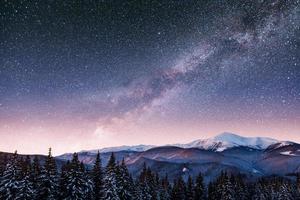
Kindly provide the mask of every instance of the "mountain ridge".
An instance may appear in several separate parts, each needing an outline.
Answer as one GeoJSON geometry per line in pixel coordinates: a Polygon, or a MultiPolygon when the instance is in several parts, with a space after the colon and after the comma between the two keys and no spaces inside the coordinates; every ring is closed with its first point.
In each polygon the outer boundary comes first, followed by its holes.
{"type": "MultiPolygon", "coordinates": [[[[288,141],[281,141],[270,138],[262,137],[244,137],[230,133],[223,133],[214,137],[201,140],[196,140],[191,143],[159,146],[149,145],[124,146],[108,148],[100,151],[101,155],[102,165],[106,166],[112,152],[115,152],[116,161],[120,162],[124,159],[126,165],[133,176],[137,176],[142,169],[145,163],[155,172],[162,176],[168,174],[172,180],[181,176],[186,178],[190,175],[194,177],[201,172],[207,182],[215,178],[223,171],[227,171],[231,173],[242,173],[251,178],[255,179],[264,176],[268,176],[274,174],[282,176],[289,174],[295,174],[300,173],[300,144],[288,141]]],[[[78,152],[79,160],[85,164],[89,170],[94,164],[98,150],[78,152]]],[[[73,158],[71,152],[55,157],[58,162],[63,163],[73,158]]]]}
{"type": "MultiPolygon", "coordinates": [[[[178,143],[174,144],[158,145],[146,145],[142,144],[136,145],[126,145],[110,147],[107,147],[99,149],[85,150],[79,152],[81,153],[86,152],[93,153],[97,153],[98,151],[101,153],[111,152],[126,151],[131,151],[142,152],[154,148],[164,146],[174,146],[184,148],[196,148],[215,151],[219,151],[221,152],[229,148],[240,146],[247,146],[253,148],[261,149],[265,149],[272,144],[279,143],[280,141],[272,138],[266,137],[246,137],[236,134],[228,132],[224,132],[218,135],[205,139],[198,139],[191,142],[182,144],[178,143]]],[[[69,153],[63,154],[58,156],[61,156],[69,153]]]]}

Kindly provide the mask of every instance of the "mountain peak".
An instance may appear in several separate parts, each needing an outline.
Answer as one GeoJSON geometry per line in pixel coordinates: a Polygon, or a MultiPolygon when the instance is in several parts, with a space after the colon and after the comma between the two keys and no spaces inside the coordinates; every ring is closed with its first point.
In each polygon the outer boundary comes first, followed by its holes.
{"type": "Polygon", "coordinates": [[[220,142],[224,142],[229,144],[233,146],[246,146],[254,148],[263,149],[267,148],[269,145],[277,143],[279,141],[274,139],[266,137],[245,137],[235,134],[226,132],[224,133],[223,133],[214,137],[213,140],[220,142]]]}
{"type": "Polygon", "coordinates": [[[224,132],[220,134],[215,136],[214,138],[213,136],[213,139],[220,140],[229,140],[238,139],[245,138],[241,136],[236,134],[227,132],[224,132]]]}
{"type": "Polygon", "coordinates": [[[197,140],[192,142],[182,146],[188,148],[195,147],[204,149],[208,149],[216,151],[222,151],[229,148],[240,146],[245,146],[258,149],[264,149],[268,147],[269,145],[277,143],[278,141],[274,139],[265,137],[246,137],[235,134],[233,133],[225,132],[210,138],[201,140],[197,140]]]}

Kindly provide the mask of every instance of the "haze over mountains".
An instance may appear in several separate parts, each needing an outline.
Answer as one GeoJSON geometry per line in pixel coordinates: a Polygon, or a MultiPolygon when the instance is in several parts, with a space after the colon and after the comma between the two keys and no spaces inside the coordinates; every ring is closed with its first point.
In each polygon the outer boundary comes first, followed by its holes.
{"type": "MultiPolygon", "coordinates": [[[[196,176],[199,172],[203,173],[204,177],[207,182],[220,174],[223,169],[232,173],[242,173],[250,177],[254,178],[276,174],[282,176],[295,173],[300,172],[300,144],[288,141],[279,141],[271,138],[259,137],[244,137],[230,133],[223,133],[212,138],[198,140],[185,144],[178,144],[162,146],[143,145],[131,146],[124,146],[100,149],[103,164],[105,166],[112,151],[114,152],[118,161],[124,159],[131,173],[136,176],[142,168],[144,163],[160,175],[168,174],[172,179],[181,176],[185,178],[189,175],[196,176]]],[[[79,152],[79,159],[88,166],[93,164],[97,150],[79,152]]],[[[60,160],[70,160],[72,156],[70,153],[55,157],[60,160]]]]}

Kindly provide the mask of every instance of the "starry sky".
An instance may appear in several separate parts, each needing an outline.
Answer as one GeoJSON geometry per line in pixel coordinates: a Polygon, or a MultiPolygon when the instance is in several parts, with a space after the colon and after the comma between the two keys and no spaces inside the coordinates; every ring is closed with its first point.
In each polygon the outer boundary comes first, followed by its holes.
{"type": "Polygon", "coordinates": [[[0,6],[0,151],[13,151],[17,148],[20,153],[46,153],[50,145],[57,155],[61,153],[119,145],[184,143],[197,139],[210,137],[225,131],[233,132],[246,136],[266,136],[284,140],[300,141],[300,0],[186,0],[164,1],[84,0],[14,0],[1,0],[0,6]]]}

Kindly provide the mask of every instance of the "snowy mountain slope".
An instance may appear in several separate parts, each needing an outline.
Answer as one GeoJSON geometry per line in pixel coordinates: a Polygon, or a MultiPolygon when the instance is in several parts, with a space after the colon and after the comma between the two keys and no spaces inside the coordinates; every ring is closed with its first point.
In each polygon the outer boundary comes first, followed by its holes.
{"type": "Polygon", "coordinates": [[[272,144],[278,143],[278,140],[272,139],[273,138],[259,137],[244,137],[231,133],[226,133],[226,132],[211,138],[205,139],[196,140],[192,142],[187,144],[179,145],[180,147],[187,148],[199,148],[208,150],[219,151],[223,151],[226,149],[239,146],[245,146],[250,147],[256,149],[264,149],[271,145],[272,144]]]}
{"type": "MultiPolygon", "coordinates": [[[[186,144],[176,144],[164,145],[167,146],[174,146],[184,148],[196,148],[215,151],[223,151],[226,149],[239,146],[245,146],[256,149],[265,149],[272,144],[278,143],[279,141],[271,138],[263,137],[246,137],[240,136],[236,134],[226,132],[213,137],[206,139],[202,139],[196,140],[186,144]]],[[[128,151],[142,152],[159,146],[151,145],[144,145],[136,145],[130,146],[126,145],[114,147],[109,147],[100,149],[90,150],[85,150],[78,153],[88,153],[95,154],[99,151],[101,153],[111,152],[128,151]]],[[[66,155],[68,154],[63,154],[66,155]]]]}
{"type": "MultiPolygon", "coordinates": [[[[243,137],[236,134],[226,132],[213,137],[206,139],[201,139],[185,144],[175,144],[158,147],[159,146],[149,145],[122,146],[105,148],[92,150],[87,150],[79,152],[79,158],[81,161],[85,161],[85,163],[92,163],[95,156],[98,151],[101,153],[119,152],[123,157],[127,156],[128,152],[131,152],[131,154],[140,152],[144,152],[153,148],[161,148],[170,146],[184,148],[184,149],[193,148],[212,151],[217,152],[222,152],[228,149],[236,147],[246,147],[259,150],[265,149],[271,145],[279,144],[279,141],[270,138],[262,137],[243,137]]],[[[58,156],[58,158],[66,160],[70,160],[72,157],[72,153],[67,153],[62,155],[58,156]]],[[[281,142],[282,145],[288,142],[281,142]]],[[[158,155],[158,157],[162,155],[158,155]]]]}
{"type": "MultiPolygon", "coordinates": [[[[222,133],[222,134],[206,139],[197,140],[190,143],[161,146],[157,147],[150,145],[124,146],[100,149],[103,166],[105,166],[110,156],[111,152],[115,152],[116,160],[119,161],[124,158],[127,165],[132,174],[137,175],[142,168],[144,162],[156,172],[162,175],[166,173],[172,178],[180,176],[195,175],[201,171],[204,175],[207,181],[217,176],[223,170],[237,173],[241,172],[251,177],[256,178],[261,176],[274,174],[283,175],[290,173],[296,173],[300,172],[300,144],[286,141],[278,141],[274,139],[263,137],[244,137],[230,133],[222,133]]],[[[79,152],[79,160],[91,167],[94,162],[97,150],[79,152]]],[[[73,154],[64,154],[56,158],[63,160],[70,160],[73,154]]]]}
{"type": "Polygon", "coordinates": [[[101,153],[111,152],[126,151],[133,151],[140,152],[145,151],[154,147],[156,146],[152,145],[136,145],[130,146],[126,145],[122,145],[122,146],[113,147],[109,147],[100,149],[90,150],[85,150],[80,152],[84,152],[95,153],[95,154],[99,151],[101,153]]]}

